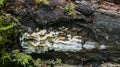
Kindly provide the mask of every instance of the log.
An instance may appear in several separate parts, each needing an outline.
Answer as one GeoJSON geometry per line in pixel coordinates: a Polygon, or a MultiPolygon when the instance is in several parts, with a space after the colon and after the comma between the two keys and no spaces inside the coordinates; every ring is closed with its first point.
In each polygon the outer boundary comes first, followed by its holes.
{"type": "Polygon", "coordinates": [[[18,13],[14,12],[14,9],[9,9],[8,13],[9,12],[13,12],[14,14],[15,15],[22,16],[21,24],[25,26],[25,27],[29,29],[23,33],[22,34],[20,38],[20,42],[23,49],[22,52],[30,54],[35,58],[39,57],[46,60],[47,59],[54,59],[58,58],[62,59],[63,63],[75,64],[86,63],[100,63],[110,61],[119,63],[120,61],[120,34],[119,36],[120,30],[120,15],[113,14],[106,12],[106,13],[99,11],[94,11],[89,7],[85,5],[78,5],[75,7],[75,11],[77,15],[76,18],[73,18],[68,14],[64,12],[65,7],[55,10],[57,9],[50,9],[50,6],[46,6],[42,5],[37,7],[39,8],[32,10],[31,3],[26,3],[25,5],[21,5],[25,8],[24,9],[20,9],[20,11],[16,12],[18,13]],[[39,29],[35,29],[39,27],[39,29]],[[27,8],[27,12],[26,10],[27,8]],[[88,14],[87,12],[88,10],[88,14]]]}
{"type": "MultiPolygon", "coordinates": [[[[92,39],[92,35],[86,37],[88,38],[83,45],[82,43],[84,40],[83,36],[84,37],[86,35],[78,35],[83,33],[82,32],[77,35],[78,34],[72,35],[74,36],[70,40],[64,41],[65,37],[64,34],[65,36],[64,32],[60,30],[61,31],[55,30],[58,32],[54,32],[55,29],[53,29],[50,31],[49,32],[46,36],[46,40],[47,39],[47,35],[50,37],[52,37],[53,36],[49,34],[51,31],[56,37],[58,36],[54,34],[62,34],[61,39],[63,39],[63,41],[59,40],[59,42],[57,40],[51,44],[48,44],[52,46],[48,46],[47,44],[43,45],[40,46],[45,47],[47,48],[43,49],[45,48],[36,49],[36,51],[31,51],[30,54],[34,57],[38,56],[44,60],[49,59],[55,59],[59,58],[62,59],[63,63],[70,64],[92,63],[93,65],[94,63],[101,64],[103,62],[114,62],[119,63],[120,61],[120,51],[119,53],[120,47],[120,38],[119,31],[120,33],[119,18],[120,20],[119,16],[108,13],[107,14],[103,12],[98,12],[94,15],[96,16],[96,21],[95,25],[96,29],[99,29],[95,35],[94,33],[94,37],[97,33],[98,39],[100,41],[96,41],[93,37],[92,39]],[[77,41],[77,37],[74,41],[73,39],[78,36],[80,37],[79,41],[77,41]],[[60,31],[63,32],[63,33],[59,33],[60,31]],[[41,50],[46,50],[42,52],[41,50]],[[113,17],[114,15],[114,19],[113,17]],[[104,19],[105,18],[107,19],[104,19]],[[110,19],[112,20],[109,20],[110,19]],[[99,31],[100,30],[102,31],[99,31]],[[76,43],[73,43],[74,42],[76,43]]],[[[39,33],[46,30],[40,30],[40,32],[38,32],[34,33],[34,35],[28,33],[28,38],[24,38],[27,40],[24,42],[33,42],[31,41],[31,37],[35,37],[36,37],[37,34],[40,35],[47,32],[39,33]],[[30,36],[30,40],[29,39],[30,36]]],[[[72,31],[67,30],[64,30],[68,32],[67,35],[70,34],[71,36],[72,31]]],[[[73,31],[74,32],[79,31],[79,29],[82,27],[78,27],[78,29],[77,28],[77,26],[76,25],[75,29],[77,29],[78,30],[73,31]]],[[[30,53],[26,51],[28,51],[29,50],[24,50],[25,53],[30,53]]],[[[31,45],[36,45],[37,42],[35,44],[31,43],[33,44],[31,45]]],[[[57,24],[60,24],[59,21],[57,24]]],[[[34,38],[33,39],[32,39],[34,43],[34,38]]],[[[55,28],[59,26],[59,25],[55,27],[55,28]]],[[[72,30],[73,28],[69,28],[72,30]]],[[[37,39],[37,38],[35,39],[36,41],[37,39]]],[[[44,36],[43,39],[45,38],[44,36]]],[[[55,24],[56,26],[56,22],[55,24]]],[[[54,24],[52,25],[54,26],[54,24]]],[[[74,27],[74,23],[73,26],[74,27]]],[[[91,33],[90,31],[89,33],[91,33]]],[[[57,38],[59,39],[59,37],[57,38]]],[[[39,40],[38,42],[40,42],[39,40]]],[[[40,45],[39,43],[38,45],[40,45]]],[[[36,47],[38,46],[34,46],[36,47]]],[[[28,49],[28,47],[26,48],[28,49]]],[[[32,50],[34,50],[33,48],[32,50]]],[[[41,38],[42,40],[42,37],[41,38]]],[[[23,47],[24,49],[24,46],[23,47]]]]}

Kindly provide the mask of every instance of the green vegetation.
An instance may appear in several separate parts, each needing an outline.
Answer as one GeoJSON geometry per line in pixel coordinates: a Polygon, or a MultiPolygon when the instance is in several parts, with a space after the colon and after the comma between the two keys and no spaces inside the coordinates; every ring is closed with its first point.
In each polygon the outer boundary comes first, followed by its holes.
{"type": "Polygon", "coordinates": [[[41,59],[37,58],[37,59],[34,64],[36,65],[34,66],[40,67],[42,62],[41,59]]]}
{"type": "Polygon", "coordinates": [[[12,61],[10,53],[4,53],[0,59],[2,60],[2,64],[6,64],[6,62],[8,62],[12,61]]]}
{"type": "Polygon", "coordinates": [[[3,6],[5,1],[6,0],[0,0],[0,6],[3,6]]]}
{"type": "Polygon", "coordinates": [[[0,0],[0,6],[7,6],[8,4],[8,0],[0,0]]]}
{"type": "Polygon", "coordinates": [[[47,67],[52,67],[49,65],[53,64],[56,65],[60,65],[62,63],[61,59],[51,60],[47,60],[43,61],[40,59],[38,57],[34,63],[35,66],[38,67],[42,67],[42,65],[47,65],[47,67]]]}
{"type": "Polygon", "coordinates": [[[40,4],[49,5],[49,1],[47,0],[34,0],[34,1],[38,6],[40,4]]]}
{"type": "Polygon", "coordinates": [[[8,0],[0,0],[0,14],[4,13],[5,11],[6,6],[7,7],[9,3],[8,4],[8,0]]]}
{"type": "Polygon", "coordinates": [[[31,59],[32,61],[32,57],[29,55],[22,53],[19,52],[19,50],[15,50],[13,55],[9,53],[3,53],[0,59],[0,67],[9,66],[19,67],[17,66],[27,67],[28,64],[30,64],[30,60],[32,63],[31,59]]]}
{"type": "Polygon", "coordinates": [[[14,61],[18,62],[16,63],[22,65],[25,67],[26,67],[27,64],[29,64],[29,61],[32,60],[32,57],[29,55],[22,53],[19,52],[19,50],[16,50],[13,56],[14,56],[13,62],[14,61]]]}
{"type": "Polygon", "coordinates": [[[12,53],[7,51],[7,49],[11,49],[10,48],[5,47],[7,46],[11,46],[9,45],[12,41],[13,42],[12,44],[14,45],[13,43],[16,43],[15,42],[15,40],[13,41],[12,38],[16,37],[17,33],[18,35],[17,24],[18,22],[19,24],[19,20],[16,18],[10,15],[5,15],[7,16],[1,15],[0,18],[0,67],[12,66],[17,67],[21,66],[26,67],[26,65],[31,64],[28,62],[32,60],[32,57],[29,55],[22,53],[19,52],[19,50],[15,50],[14,49],[13,47],[12,50],[14,50],[14,52],[12,55],[12,53]]]}
{"type": "Polygon", "coordinates": [[[5,44],[7,41],[8,43],[8,37],[13,34],[14,34],[14,30],[17,25],[15,21],[11,19],[13,18],[10,16],[0,16],[0,45],[5,44]]]}
{"type": "Polygon", "coordinates": [[[76,18],[77,16],[75,10],[75,4],[72,3],[68,4],[65,8],[65,12],[72,18],[76,18]]]}
{"type": "MultiPolygon", "coordinates": [[[[9,15],[7,16],[2,15],[0,16],[0,64],[3,64],[3,65],[12,61],[11,54],[5,50],[9,48],[6,48],[6,46],[8,46],[8,44],[6,44],[12,42],[12,38],[11,37],[12,37],[12,35],[15,35],[17,33],[15,32],[15,28],[17,27],[16,21],[14,20],[15,18],[9,15]],[[13,18],[14,18],[14,19],[13,18]]],[[[13,41],[13,42],[15,42],[13,41]]],[[[1,65],[0,66],[1,66],[1,65]]]]}

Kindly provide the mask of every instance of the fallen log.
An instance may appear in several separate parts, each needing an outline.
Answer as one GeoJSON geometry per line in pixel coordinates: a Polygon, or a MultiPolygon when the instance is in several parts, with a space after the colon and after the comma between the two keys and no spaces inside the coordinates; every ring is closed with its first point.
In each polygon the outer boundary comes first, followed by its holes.
{"type": "MultiPolygon", "coordinates": [[[[83,63],[83,64],[88,62],[89,63],[99,63],[97,64],[104,62],[111,61],[119,63],[120,61],[120,34],[119,36],[120,30],[120,17],[119,15],[115,15],[108,13],[100,12],[98,11],[94,12],[93,10],[86,6],[82,5],[83,6],[77,5],[77,6],[75,10],[76,14],[76,18],[72,18],[69,14],[64,11],[65,9],[65,7],[63,7],[59,9],[50,9],[50,6],[44,6],[42,5],[37,8],[33,10],[32,9],[31,4],[28,3],[26,7],[26,5],[21,5],[25,8],[23,9],[19,9],[20,11],[14,13],[14,15],[22,16],[21,24],[25,26],[28,30],[22,33],[21,37],[20,38],[20,42],[23,49],[22,52],[30,54],[34,57],[36,58],[39,57],[45,59],[52,59],[61,58],[64,63],[77,64],[83,63]],[[36,31],[36,28],[40,28],[38,29],[36,31]],[[86,12],[89,11],[89,13],[86,12]]],[[[12,11],[12,9],[7,12],[14,12],[14,8],[12,11]]]]}

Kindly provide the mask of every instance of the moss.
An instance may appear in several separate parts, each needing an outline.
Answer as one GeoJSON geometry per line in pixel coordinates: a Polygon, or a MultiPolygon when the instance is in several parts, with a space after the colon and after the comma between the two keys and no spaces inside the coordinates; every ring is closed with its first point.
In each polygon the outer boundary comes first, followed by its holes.
{"type": "Polygon", "coordinates": [[[10,15],[8,16],[1,15],[0,18],[0,59],[1,63],[0,61],[0,67],[2,63],[4,66],[7,62],[7,64],[11,62],[11,53],[6,50],[9,50],[8,46],[9,46],[11,42],[12,44],[15,43],[16,40],[11,40],[16,36],[15,33],[16,35],[15,29],[17,26],[16,20],[14,20],[14,17],[10,15]]]}
{"type": "Polygon", "coordinates": [[[56,59],[55,64],[58,65],[62,63],[62,60],[60,59],[56,59]]]}
{"type": "Polygon", "coordinates": [[[37,4],[36,5],[42,4],[47,5],[49,5],[49,1],[47,0],[35,0],[33,1],[37,4]]]}
{"type": "Polygon", "coordinates": [[[0,7],[7,6],[8,4],[8,0],[0,0],[0,7]]]}
{"type": "Polygon", "coordinates": [[[12,59],[10,53],[4,53],[1,58],[0,58],[3,64],[7,64],[5,63],[8,62],[12,61],[12,59]]]}
{"type": "Polygon", "coordinates": [[[3,44],[7,42],[8,41],[8,37],[12,34],[14,34],[14,29],[17,25],[15,21],[11,19],[13,17],[7,16],[0,16],[0,44],[3,44]]]}
{"type": "Polygon", "coordinates": [[[77,16],[75,10],[75,4],[71,3],[69,4],[65,7],[65,11],[70,17],[75,19],[77,16]]]}
{"type": "Polygon", "coordinates": [[[46,60],[42,60],[39,58],[38,57],[34,63],[36,67],[41,67],[42,65],[46,65],[47,67],[51,67],[52,63],[54,65],[58,65],[62,64],[62,63],[61,59],[51,60],[53,59],[46,60]]]}
{"type": "Polygon", "coordinates": [[[6,8],[9,4],[8,0],[0,0],[0,14],[5,13],[7,11],[5,10],[6,8]]]}
{"type": "Polygon", "coordinates": [[[27,65],[31,66],[35,67],[32,65],[31,65],[32,59],[33,58],[29,55],[22,53],[21,54],[19,50],[15,50],[14,49],[13,54],[9,53],[3,53],[0,59],[0,67],[8,67],[6,66],[13,67],[26,67],[27,65]]]}
{"type": "Polygon", "coordinates": [[[39,58],[37,58],[37,59],[34,64],[36,65],[34,66],[40,67],[42,63],[41,59],[39,58]]]}
{"type": "Polygon", "coordinates": [[[3,6],[5,1],[6,0],[0,0],[0,6],[3,6]]]}
{"type": "Polygon", "coordinates": [[[14,58],[13,61],[16,61],[18,65],[19,64],[20,64],[24,66],[25,67],[26,67],[27,64],[29,64],[29,61],[32,60],[32,57],[29,55],[22,53],[19,52],[19,50],[16,50],[14,56],[13,54],[14,58]]]}

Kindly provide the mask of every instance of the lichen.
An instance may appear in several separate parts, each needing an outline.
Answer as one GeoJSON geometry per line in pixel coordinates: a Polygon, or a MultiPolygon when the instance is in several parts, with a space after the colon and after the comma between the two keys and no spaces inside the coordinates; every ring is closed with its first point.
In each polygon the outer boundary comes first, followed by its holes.
{"type": "Polygon", "coordinates": [[[23,42],[21,42],[21,46],[24,48],[24,52],[27,53],[43,53],[50,50],[60,51],[67,52],[65,51],[76,52],[81,51],[85,49],[86,50],[90,50],[97,49],[101,50],[106,49],[106,46],[103,46],[98,43],[99,42],[91,41],[87,41],[83,44],[85,45],[82,45],[82,36],[78,36],[76,35],[72,37],[71,36],[73,35],[67,34],[65,35],[67,36],[63,36],[64,32],[63,34],[62,31],[54,31],[56,32],[52,31],[48,32],[44,30],[41,30],[37,32],[34,32],[30,34],[26,32],[21,36],[23,37],[19,39],[23,42]],[[21,40],[22,39],[24,40],[21,40]]]}
{"type": "Polygon", "coordinates": [[[24,51],[27,53],[33,53],[31,52],[38,53],[42,53],[46,51],[54,49],[56,51],[78,51],[82,49],[81,46],[81,39],[78,39],[76,38],[80,36],[76,36],[71,39],[69,36],[68,38],[66,37],[60,36],[61,32],[56,32],[50,31],[52,32],[46,33],[44,32],[44,35],[43,33],[44,30],[42,30],[38,32],[34,32],[33,34],[24,33],[23,36],[24,37],[19,39],[22,41],[21,44],[22,47],[26,49],[24,51]],[[21,40],[22,39],[24,40],[21,40]]]}

